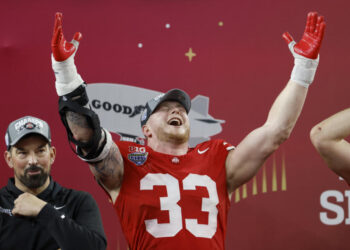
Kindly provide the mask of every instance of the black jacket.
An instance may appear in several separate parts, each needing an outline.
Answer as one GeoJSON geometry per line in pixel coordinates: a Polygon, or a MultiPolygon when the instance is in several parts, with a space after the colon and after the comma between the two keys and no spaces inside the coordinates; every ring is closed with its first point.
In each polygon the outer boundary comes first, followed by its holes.
{"type": "Polygon", "coordinates": [[[0,250],[49,250],[53,249],[72,250],[82,249],[87,250],[93,250],[106,249],[106,240],[98,207],[91,195],[85,192],[68,189],[62,187],[51,179],[48,188],[36,196],[48,203],[36,217],[13,216],[11,212],[14,206],[14,201],[22,192],[15,186],[13,178],[10,178],[7,185],[0,190],[0,250]]]}

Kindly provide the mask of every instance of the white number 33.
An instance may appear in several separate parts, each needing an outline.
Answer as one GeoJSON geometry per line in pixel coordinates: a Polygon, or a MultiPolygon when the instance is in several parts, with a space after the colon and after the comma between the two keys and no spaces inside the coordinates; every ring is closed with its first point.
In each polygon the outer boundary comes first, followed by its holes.
{"type": "MultiPolygon", "coordinates": [[[[140,190],[153,190],[153,187],[160,185],[165,186],[167,191],[168,197],[160,197],[160,208],[162,211],[167,210],[169,211],[169,223],[158,223],[158,219],[153,219],[145,220],[146,230],[156,238],[165,237],[173,237],[183,228],[182,221],[181,207],[177,204],[180,199],[180,194],[179,181],[174,177],[169,174],[158,174],[150,173],[140,180],[140,190]]],[[[183,190],[195,190],[197,186],[206,187],[209,194],[209,198],[202,198],[202,207],[201,211],[205,212],[209,212],[208,224],[199,224],[197,219],[185,219],[185,228],[196,237],[212,238],[216,232],[217,228],[217,217],[218,211],[216,206],[219,202],[217,193],[216,184],[211,178],[206,175],[189,174],[183,181],[183,190]]]]}

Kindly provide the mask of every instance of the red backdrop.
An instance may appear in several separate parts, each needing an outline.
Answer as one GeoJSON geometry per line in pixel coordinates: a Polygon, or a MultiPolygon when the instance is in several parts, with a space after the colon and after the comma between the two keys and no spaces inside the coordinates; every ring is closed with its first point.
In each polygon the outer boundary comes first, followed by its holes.
{"type": "MultiPolygon", "coordinates": [[[[293,66],[293,59],[280,34],[288,30],[298,41],[302,35],[308,10],[315,10],[324,15],[327,23],[325,38],[322,46],[319,67],[301,116],[290,138],[267,162],[265,168],[266,177],[261,170],[256,179],[257,186],[252,182],[241,188],[233,200],[228,223],[226,249],[349,249],[349,199],[348,186],[327,168],[311,145],[309,138],[309,132],[313,125],[332,114],[349,106],[349,74],[350,38],[348,14],[350,1],[285,1],[179,0],[175,1],[137,0],[24,1],[2,0],[0,4],[0,60],[1,108],[0,133],[4,134],[9,122],[21,116],[30,114],[46,120],[51,125],[53,142],[59,151],[52,172],[54,179],[65,186],[88,191],[95,197],[101,210],[110,250],[127,249],[117,217],[102,191],[94,181],[86,165],[76,158],[69,148],[57,111],[57,101],[50,59],[50,44],[55,12],[60,11],[64,13],[63,26],[65,35],[69,40],[77,30],[83,33],[83,39],[76,58],[77,68],[86,82],[116,82],[164,92],[173,87],[185,89],[192,98],[198,94],[210,97],[210,114],[216,118],[225,120],[222,133],[217,136],[237,145],[246,134],[264,122],[271,104],[288,80],[293,66]],[[337,207],[322,204],[320,198],[329,194],[331,203],[337,207]],[[320,215],[335,220],[335,225],[327,225],[320,215]],[[185,55],[190,47],[196,55],[190,61],[185,55]],[[281,178],[284,169],[286,178],[281,178]]],[[[4,161],[1,161],[0,186],[4,186],[13,174],[4,161]]],[[[4,152],[5,146],[1,142],[0,149],[4,152]]]]}

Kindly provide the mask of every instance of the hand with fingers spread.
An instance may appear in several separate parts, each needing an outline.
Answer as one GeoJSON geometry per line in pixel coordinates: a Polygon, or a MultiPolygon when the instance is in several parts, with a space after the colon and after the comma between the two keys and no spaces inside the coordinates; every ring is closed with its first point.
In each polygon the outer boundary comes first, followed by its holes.
{"type": "Polygon", "coordinates": [[[84,83],[81,77],[78,73],[74,61],[74,57],[79,45],[79,43],[82,38],[81,32],[76,32],[71,42],[67,42],[63,34],[62,25],[62,13],[56,13],[55,18],[54,30],[51,43],[52,53],[52,67],[55,74],[56,80],[55,84],[57,93],[60,96],[66,95],[72,92],[84,83]]]}
{"type": "Polygon", "coordinates": [[[323,16],[319,16],[317,12],[310,12],[307,17],[307,21],[302,39],[297,43],[293,40],[291,35],[286,31],[282,36],[287,43],[289,48],[295,59],[294,63],[295,63],[291,76],[291,80],[296,82],[305,87],[308,87],[312,82],[314,78],[319,61],[319,52],[324,35],[325,28],[326,24],[325,24],[323,16]]]}
{"type": "Polygon", "coordinates": [[[294,42],[294,52],[298,54],[307,58],[314,59],[318,57],[319,52],[323,38],[325,29],[325,24],[323,16],[319,16],[317,12],[310,12],[307,17],[307,20],[304,33],[301,40],[297,43],[295,43],[292,37],[287,31],[282,35],[288,45],[292,42],[294,42]]]}

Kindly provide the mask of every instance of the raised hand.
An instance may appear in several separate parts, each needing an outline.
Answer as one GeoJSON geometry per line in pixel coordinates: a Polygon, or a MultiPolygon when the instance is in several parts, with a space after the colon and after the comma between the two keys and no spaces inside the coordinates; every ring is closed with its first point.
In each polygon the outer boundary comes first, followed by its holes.
{"type": "Polygon", "coordinates": [[[71,42],[67,42],[63,34],[62,25],[62,13],[57,12],[55,16],[54,32],[53,33],[51,44],[52,51],[54,59],[59,62],[64,61],[70,57],[71,55],[75,53],[78,47],[79,43],[82,38],[82,34],[80,32],[76,32],[71,42]]]}
{"type": "Polygon", "coordinates": [[[72,92],[80,86],[84,82],[81,77],[78,73],[74,61],[74,56],[77,50],[80,41],[82,37],[81,32],[76,32],[71,42],[67,42],[63,35],[62,26],[62,13],[56,13],[55,18],[54,32],[51,43],[52,53],[51,57],[52,65],[53,70],[55,74],[56,80],[55,84],[57,93],[60,96],[66,95],[72,92]]]}
{"type": "Polygon", "coordinates": [[[287,31],[282,36],[289,46],[294,46],[294,52],[300,55],[310,59],[317,59],[323,38],[326,24],[325,24],[323,16],[319,16],[317,12],[309,12],[307,18],[307,20],[304,33],[301,40],[297,43],[295,43],[291,35],[287,31]]]}

